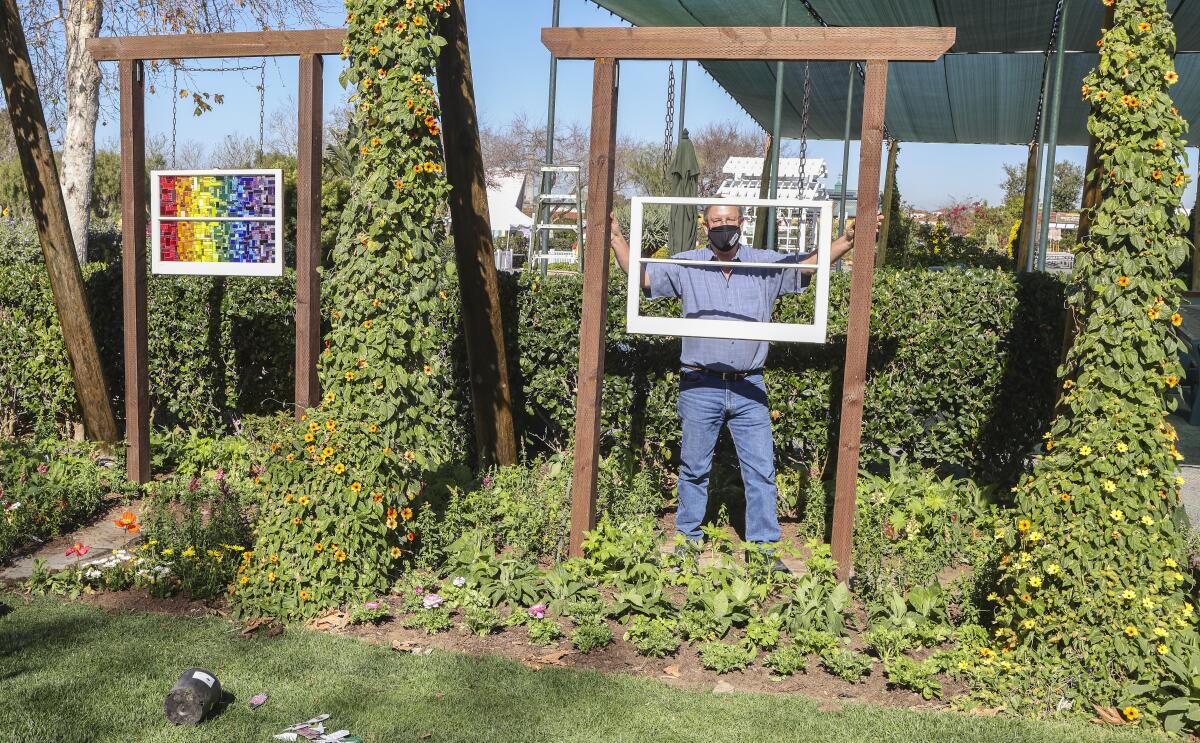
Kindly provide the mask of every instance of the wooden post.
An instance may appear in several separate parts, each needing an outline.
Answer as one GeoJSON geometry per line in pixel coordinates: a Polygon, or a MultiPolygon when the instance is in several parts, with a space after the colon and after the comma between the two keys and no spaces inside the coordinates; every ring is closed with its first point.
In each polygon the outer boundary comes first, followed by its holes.
{"type": "Polygon", "coordinates": [[[833,557],[838,562],[838,580],[848,580],[852,570],[852,540],[860,446],[875,255],[875,229],[878,223],[879,178],[888,68],[887,61],[870,60],[867,64],[860,143],[859,181],[857,199],[857,222],[854,241],[854,269],[852,276],[835,489],[835,497],[831,544],[833,557]]]}
{"type": "Polygon", "coordinates": [[[609,215],[612,211],[615,164],[618,81],[618,63],[616,59],[600,57],[595,60],[593,90],[587,215],[587,245],[592,246],[593,258],[585,265],[580,339],[577,408],[569,555],[581,556],[583,534],[594,527],[602,393],[605,353],[605,329],[607,314],[608,253],[611,235],[609,215]]]}
{"type": "Polygon", "coordinates": [[[1030,246],[1029,241],[1030,230],[1035,228],[1036,208],[1037,172],[1038,168],[1039,146],[1038,141],[1034,140],[1029,143],[1021,221],[1016,241],[1017,249],[1015,256],[1015,266],[1018,273],[1024,270],[1027,263],[1030,246]]]}
{"type": "MultiPolygon", "coordinates": [[[[773,137],[771,133],[767,133],[765,137],[763,163],[760,180],[758,198],[765,199],[769,197],[769,191],[771,176],[771,156],[774,149],[773,137]]],[[[773,217],[771,211],[765,207],[759,207],[755,214],[754,247],[758,249],[766,248],[768,230],[766,225],[773,217]]]]}
{"type": "Polygon", "coordinates": [[[320,403],[320,389],[317,368],[321,339],[321,301],[320,297],[321,233],[320,212],[323,121],[323,58],[319,55],[300,55],[298,84],[299,88],[298,116],[296,265],[295,412],[297,419],[308,409],[320,403]]]}
{"type": "MultiPolygon", "coordinates": [[[[442,34],[448,42],[440,50],[437,72],[443,123],[443,140],[447,155],[446,172],[451,188],[449,199],[467,353],[477,449],[481,466],[516,464],[517,450],[497,276],[487,198],[484,164],[479,134],[465,14],[465,0],[452,0],[442,34]]],[[[603,256],[595,263],[607,263],[603,256]]]]}
{"type": "Polygon", "coordinates": [[[893,204],[895,189],[895,179],[898,161],[899,140],[892,138],[889,142],[889,151],[882,207],[882,221],[879,231],[879,235],[875,265],[878,269],[885,264],[889,242],[891,223],[893,216],[893,204]]]}
{"type": "Polygon", "coordinates": [[[147,239],[146,182],[144,136],[144,70],[141,61],[127,59],[119,61],[122,225],[122,266],[127,475],[134,482],[143,483],[150,479],[150,454],[149,450],[150,420],[147,359],[146,246],[147,239]]]}
{"type": "Polygon", "coordinates": [[[117,442],[119,434],[100,358],[57,170],[24,34],[15,0],[1,0],[0,5],[0,74],[31,209],[36,225],[86,433],[90,437],[107,442],[117,442]]]}

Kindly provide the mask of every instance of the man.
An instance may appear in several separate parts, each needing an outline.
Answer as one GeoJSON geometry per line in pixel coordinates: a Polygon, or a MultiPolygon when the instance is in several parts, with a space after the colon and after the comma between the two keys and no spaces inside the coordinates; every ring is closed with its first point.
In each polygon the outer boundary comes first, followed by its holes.
{"type": "MultiPolygon", "coordinates": [[[[677,407],[683,428],[675,531],[695,546],[702,541],[702,524],[707,509],[709,476],[716,442],[723,426],[728,426],[738,455],[746,498],[745,539],[764,546],[780,540],[771,422],[762,372],[768,352],[767,342],[685,337],[682,342],[680,394],[677,407]]],[[[714,203],[705,208],[703,222],[709,242],[705,248],[678,253],[674,258],[697,262],[696,266],[673,264],[643,264],[641,283],[648,296],[680,298],[685,318],[770,322],[774,301],[783,294],[802,292],[811,272],[799,269],[704,267],[705,261],[816,264],[816,254],[794,255],[743,246],[740,241],[745,221],[742,207],[714,203]]],[[[621,269],[628,273],[629,247],[615,218],[611,217],[613,251],[621,269]]],[[[848,226],[846,234],[831,244],[831,262],[836,262],[852,248],[854,227],[848,226]]],[[[777,572],[790,572],[778,558],[773,565],[777,572]]]]}

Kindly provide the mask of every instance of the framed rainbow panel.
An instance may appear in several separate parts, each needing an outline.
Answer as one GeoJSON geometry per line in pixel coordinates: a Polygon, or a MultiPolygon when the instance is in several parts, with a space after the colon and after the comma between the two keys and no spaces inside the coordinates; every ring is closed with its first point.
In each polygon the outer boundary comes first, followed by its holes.
{"type": "Polygon", "coordinates": [[[262,276],[281,276],[283,271],[283,184],[282,169],[245,169],[241,170],[156,170],[151,172],[151,232],[152,248],[151,271],[156,274],[262,276]]]}

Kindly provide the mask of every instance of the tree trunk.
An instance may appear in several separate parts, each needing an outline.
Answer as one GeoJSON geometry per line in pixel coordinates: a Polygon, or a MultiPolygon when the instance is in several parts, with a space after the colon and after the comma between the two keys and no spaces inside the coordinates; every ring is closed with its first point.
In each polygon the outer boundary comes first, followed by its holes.
{"type": "Polygon", "coordinates": [[[91,437],[110,442],[118,440],[119,436],[101,365],[78,260],[74,251],[63,195],[25,38],[15,0],[0,0],[0,74],[31,207],[38,232],[86,431],[91,437]]]}
{"type": "Polygon", "coordinates": [[[76,253],[81,263],[87,261],[87,246],[95,155],[95,138],[99,107],[101,71],[85,47],[86,40],[97,36],[101,27],[103,0],[70,0],[64,20],[66,47],[66,119],[61,168],[61,182],[76,253]]]}
{"type": "Polygon", "coordinates": [[[893,206],[895,187],[895,180],[898,161],[899,139],[892,138],[889,142],[889,151],[882,208],[882,218],[879,233],[876,257],[876,267],[880,268],[885,265],[887,257],[887,249],[889,244],[891,224],[893,219],[893,206]]]}
{"type": "Polygon", "coordinates": [[[1030,230],[1036,230],[1036,224],[1037,210],[1036,206],[1037,188],[1036,179],[1039,151],[1039,143],[1035,140],[1028,144],[1028,156],[1025,174],[1025,185],[1023,199],[1022,215],[1016,241],[1015,260],[1015,269],[1017,273],[1024,272],[1030,249],[1029,240],[1030,230]]]}
{"type": "MultiPolygon", "coordinates": [[[[464,0],[452,0],[442,32],[448,43],[440,50],[437,77],[443,120],[443,139],[447,157],[446,174],[451,185],[450,202],[456,263],[459,277],[477,447],[481,466],[516,464],[517,452],[493,243],[488,209],[485,176],[473,87],[464,0]]],[[[604,260],[604,245],[596,253],[604,260]]]]}

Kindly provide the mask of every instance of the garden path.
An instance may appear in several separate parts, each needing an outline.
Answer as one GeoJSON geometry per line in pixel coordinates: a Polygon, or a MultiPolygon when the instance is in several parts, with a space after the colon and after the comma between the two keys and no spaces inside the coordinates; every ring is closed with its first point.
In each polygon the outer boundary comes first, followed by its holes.
{"type": "Polygon", "coordinates": [[[44,559],[50,571],[59,571],[80,563],[103,558],[119,549],[125,549],[138,540],[138,536],[129,533],[113,524],[126,510],[138,514],[142,513],[141,501],[121,502],[114,505],[93,523],[74,532],[51,540],[32,553],[16,560],[0,571],[0,580],[24,580],[31,577],[35,560],[44,559]],[[89,548],[84,557],[64,552],[78,541],[89,548]]]}

